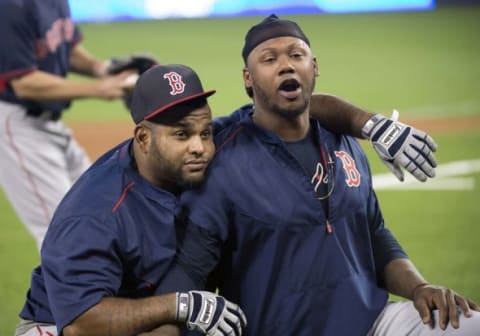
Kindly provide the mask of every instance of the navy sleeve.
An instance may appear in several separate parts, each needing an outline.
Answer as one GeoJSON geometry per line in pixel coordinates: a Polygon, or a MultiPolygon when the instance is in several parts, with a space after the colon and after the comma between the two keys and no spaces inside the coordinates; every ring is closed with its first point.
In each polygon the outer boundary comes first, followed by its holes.
{"type": "Polygon", "coordinates": [[[63,330],[63,328],[84,312],[99,302],[103,297],[116,295],[121,285],[122,273],[121,257],[118,253],[116,235],[111,226],[88,217],[72,217],[60,223],[54,221],[50,226],[42,246],[41,255],[41,263],[51,310],[59,330],[63,330]]]}
{"type": "Polygon", "coordinates": [[[197,289],[204,289],[208,276],[217,263],[220,257],[219,241],[216,237],[206,230],[190,222],[188,226],[184,226],[179,230],[177,230],[177,242],[178,246],[177,255],[175,261],[161,282],[155,294],[160,294],[197,289]]]}
{"type": "Polygon", "coordinates": [[[181,224],[177,222],[177,256],[174,265],[165,277],[160,286],[163,293],[190,289],[194,288],[204,289],[208,277],[219,262],[222,246],[228,235],[228,201],[223,192],[219,183],[215,179],[218,174],[211,174],[200,189],[183,192],[181,201],[183,210],[181,224]]]}
{"type": "Polygon", "coordinates": [[[374,260],[377,277],[379,284],[382,285],[383,271],[386,265],[392,260],[400,258],[409,258],[390,230],[386,227],[384,218],[382,214],[378,200],[372,184],[372,175],[368,159],[360,145],[356,139],[349,137],[354,151],[358,154],[356,157],[365,170],[365,175],[367,186],[365,190],[366,204],[366,214],[369,227],[374,260]]]}

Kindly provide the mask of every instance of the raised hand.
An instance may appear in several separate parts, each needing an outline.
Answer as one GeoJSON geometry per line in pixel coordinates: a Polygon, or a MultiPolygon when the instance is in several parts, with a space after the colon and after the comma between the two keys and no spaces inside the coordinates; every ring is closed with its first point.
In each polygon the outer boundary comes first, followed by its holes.
{"type": "Polygon", "coordinates": [[[433,153],[437,150],[437,146],[435,142],[428,134],[413,127],[402,123],[398,121],[398,111],[394,110],[391,118],[387,118],[380,114],[377,114],[367,121],[362,130],[363,136],[371,141],[373,147],[379,156],[396,177],[401,181],[405,180],[402,167],[409,172],[420,181],[425,182],[429,176],[431,178],[435,176],[435,168],[437,163],[433,153]]]}

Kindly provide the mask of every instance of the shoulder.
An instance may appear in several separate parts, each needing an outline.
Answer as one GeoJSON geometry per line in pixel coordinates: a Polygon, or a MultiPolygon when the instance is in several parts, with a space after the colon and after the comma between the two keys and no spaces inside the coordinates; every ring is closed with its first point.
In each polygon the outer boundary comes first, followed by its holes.
{"type": "Polygon", "coordinates": [[[92,215],[99,218],[112,215],[112,211],[119,198],[125,193],[125,189],[131,186],[132,179],[128,176],[127,172],[130,160],[124,156],[129,156],[128,151],[128,142],[124,142],[108,151],[92,164],[80,177],[65,196],[59,205],[57,213],[66,216],[75,214],[79,216],[86,215],[92,215]]]}
{"type": "Polygon", "coordinates": [[[253,104],[245,104],[228,115],[215,118],[213,121],[214,131],[215,135],[219,134],[225,129],[229,127],[238,123],[244,119],[249,117],[253,110],[253,104]]]}
{"type": "Polygon", "coordinates": [[[249,114],[244,116],[244,117],[240,119],[230,123],[220,131],[216,133],[214,140],[216,148],[216,155],[223,152],[228,148],[235,147],[243,138],[244,140],[249,131],[251,122],[249,114]]]}

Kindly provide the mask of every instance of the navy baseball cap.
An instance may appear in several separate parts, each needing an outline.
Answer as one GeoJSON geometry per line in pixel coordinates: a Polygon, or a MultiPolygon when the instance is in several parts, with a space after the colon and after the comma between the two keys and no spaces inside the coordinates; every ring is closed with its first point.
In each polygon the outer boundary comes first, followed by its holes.
{"type": "Polygon", "coordinates": [[[310,46],[310,42],[297,23],[291,21],[278,18],[275,14],[271,14],[258,24],[250,28],[245,37],[245,43],[242,52],[242,57],[246,65],[248,56],[255,47],[264,42],[270,39],[279,37],[288,36],[299,38],[305,42],[310,46]]]}
{"type": "Polygon", "coordinates": [[[144,72],[137,80],[132,96],[132,101],[130,111],[133,121],[137,124],[143,120],[148,120],[182,103],[197,99],[202,97],[206,98],[217,92],[214,90],[204,90],[200,79],[194,70],[187,66],[178,64],[173,64],[169,65],[157,65],[144,72]]]}

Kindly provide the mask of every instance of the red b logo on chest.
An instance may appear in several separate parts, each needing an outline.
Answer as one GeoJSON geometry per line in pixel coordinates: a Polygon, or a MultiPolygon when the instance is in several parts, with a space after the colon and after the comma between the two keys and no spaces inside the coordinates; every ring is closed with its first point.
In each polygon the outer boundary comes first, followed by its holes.
{"type": "Polygon", "coordinates": [[[335,151],[335,155],[342,161],[343,168],[346,174],[346,181],[345,179],[346,184],[350,187],[357,187],[359,186],[361,181],[361,177],[360,173],[356,167],[356,165],[354,159],[347,153],[343,151],[335,151]]]}
{"type": "Polygon", "coordinates": [[[164,74],[163,78],[164,78],[168,79],[171,89],[170,93],[171,95],[175,95],[180,94],[184,92],[185,84],[182,79],[182,76],[175,72],[170,72],[165,74],[164,74]]]}

